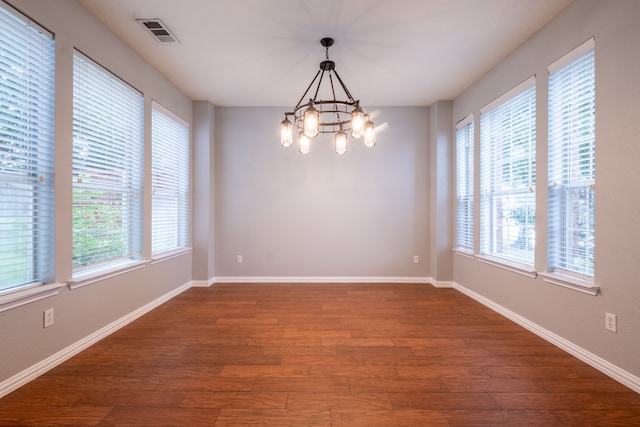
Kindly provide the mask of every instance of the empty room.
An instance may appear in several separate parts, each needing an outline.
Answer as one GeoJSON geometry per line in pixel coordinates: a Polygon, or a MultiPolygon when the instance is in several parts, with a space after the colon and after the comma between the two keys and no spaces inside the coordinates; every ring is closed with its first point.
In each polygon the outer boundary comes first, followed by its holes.
{"type": "Polygon", "coordinates": [[[0,425],[353,426],[638,425],[640,421],[640,45],[640,2],[636,0],[272,0],[0,0],[0,425]]]}

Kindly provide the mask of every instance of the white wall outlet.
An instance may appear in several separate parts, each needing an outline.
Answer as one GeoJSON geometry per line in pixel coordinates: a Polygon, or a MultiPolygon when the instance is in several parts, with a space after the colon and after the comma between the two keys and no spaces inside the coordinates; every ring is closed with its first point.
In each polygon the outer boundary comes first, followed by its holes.
{"type": "Polygon", "coordinates": [[[614,314],[609,313],[605,313],[605,326],[606,330],[608,330],[612,332],[617,332],[617,316],[614,314]]]}
{"type": "Polygon", "coordinates": [[[54,323],[54,310],[55,309],[51,308],[44,311],[43,322],[43,327],[46,328],[53,325],[54,323]]]}
{"type": "Polygon", "coordinates": [[[413,258],[413,262],[414,264],[418,264],[419,262],[419,257],[418,255],[414,255],[413,258]]]}
{"type": "Polygon", "coordinates": [[[243,262],[243,256],[241,255],[237,255],[236,257],[236,261],[238,264],[242,264],[243,262]]]}

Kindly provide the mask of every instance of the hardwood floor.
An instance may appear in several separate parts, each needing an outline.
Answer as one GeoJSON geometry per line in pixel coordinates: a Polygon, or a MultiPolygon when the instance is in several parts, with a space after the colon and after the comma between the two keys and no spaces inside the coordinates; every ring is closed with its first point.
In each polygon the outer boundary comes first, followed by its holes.
{"type": "Polygon", "coordinates": [[[240,425],[289,426],[611,426],[640,426],[640,395],[627,388],[455,290],[403,284],[300,284],[235,285],[191,289],[30,383],[0,400],[0,425],[31,425],[236,426],[240,425]]]}

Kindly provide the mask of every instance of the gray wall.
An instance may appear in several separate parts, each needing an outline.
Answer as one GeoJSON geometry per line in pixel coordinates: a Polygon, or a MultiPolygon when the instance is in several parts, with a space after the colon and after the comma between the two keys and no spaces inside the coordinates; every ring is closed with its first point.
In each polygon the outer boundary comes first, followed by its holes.
{"type": "MultiPolygon", "coordinates": [[[[145,153],[147,176],[150,169],[150,107],[152,98],[191,123],[191,100],[179,91],[74,1],[58,0],[37,1],[23,0],[12,0],[11,3],[54,33],[56,42],[56,65],[55,170],[56,190],[55,213],[56,234],[55,241],[55,280],[65,284],[72,276],[71,260],[72,246],[71,234],[72,136],[72,79],[73,50],[74,46],[145,94],[145,153]]],[[[191,281],[191,255],[188,254],[76,289],[61,288],[58,295],[0,313],[0,383],[156,299],[191,281]],[[43,311],[52,307],[55,311],[55,325],[43,330],[43,311]]],[[[145,191],[145,257],[150,257],[150,191],[145,191]]]]}
{"type": "Polygon", "coordinates": [[[279,124],[286,108],[216,108],[215,188],[216,196],[216,275],[222,277],[310,279],[321,277],[428,277],[428,166],[429,108],[364,108],[376,113],[379,129],[376,146],[368,150],[360,140],[349,139],[349,150],[344,156],[334,153],[331,135],[321,135],[314,139],[309,155],[300,155],[295,146],[284,148],[279,143],[279,124]],[[243,255],[243,264],[236,263],[236,255],[243,255]],[[413,263],[414,254],[423,260],[418,264],[413,263]]]}
{"type": "MultiPolygon", "coordinates": [[[[538,176],[536,220],[541,231],[546,228],[546,160],[547,65],[592,36],[596,37],[596,275],[595,281],[601,288],[601,294],[595,297],[543,282],[541,278],[532,279],[460,256],[454,256],[454,281],[495,302],[635,375],[640,376],[640,238],[640,85],[638,81],[640,74],[640,2],[633,0],[577,0],[548,25],[471,87],[454,100],[453,113],[454,123],[474,111],[479,118],[478,109],[533,74],[537,75],[538,145],[538,176]],[[604,323],[605,311],[618,315],[618,333],[605,332],[604,323]]],[[[546,271],[546,236],[539,231],[537,235],[537,269],[546,271]]]]}

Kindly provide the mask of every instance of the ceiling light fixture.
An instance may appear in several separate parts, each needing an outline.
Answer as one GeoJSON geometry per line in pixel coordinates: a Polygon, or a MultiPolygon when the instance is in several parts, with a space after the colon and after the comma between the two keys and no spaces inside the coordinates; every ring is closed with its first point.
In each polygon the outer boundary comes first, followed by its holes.
{"type": "Polygon", "coordinates": [[[292,146],[294,125],[299,135],[299,152],[305,154],[310,151],[311,139],[319,134],[334,133],[335,151],[341,155],[347,151],[347,131],[350,131],[353,138],[363,138],[366,146],[372,148],[375,144],[375,125],[359,105],[359,100],[354,99],[335,69],[335,62],[330,60],[328,51],[335,41],[331,38],[322,38],[321,43],[325,48],[326,59],[320,63],[320,68],[292,112],[285,112],[285,118],[281,123],[281,144],[286,147],[292,146]],[[347,100],[340,100],[336,98],[334,76],[345,94],[347,100]],[[317,85],[314,92],[313,98],[308,98],[308,102],[303,103],[312,89],[317,80],[317,85]],[[321,88],[323,81],[328,81],[331,88],[324,87],[324,92],[321,88]],[[323,99],[318,96],[332,97],[329,99],[323,99]],[[326,73],[329,79],[324,79],[326,73]],[[290,116],[293,121],[289,120],[290,116]]]}

